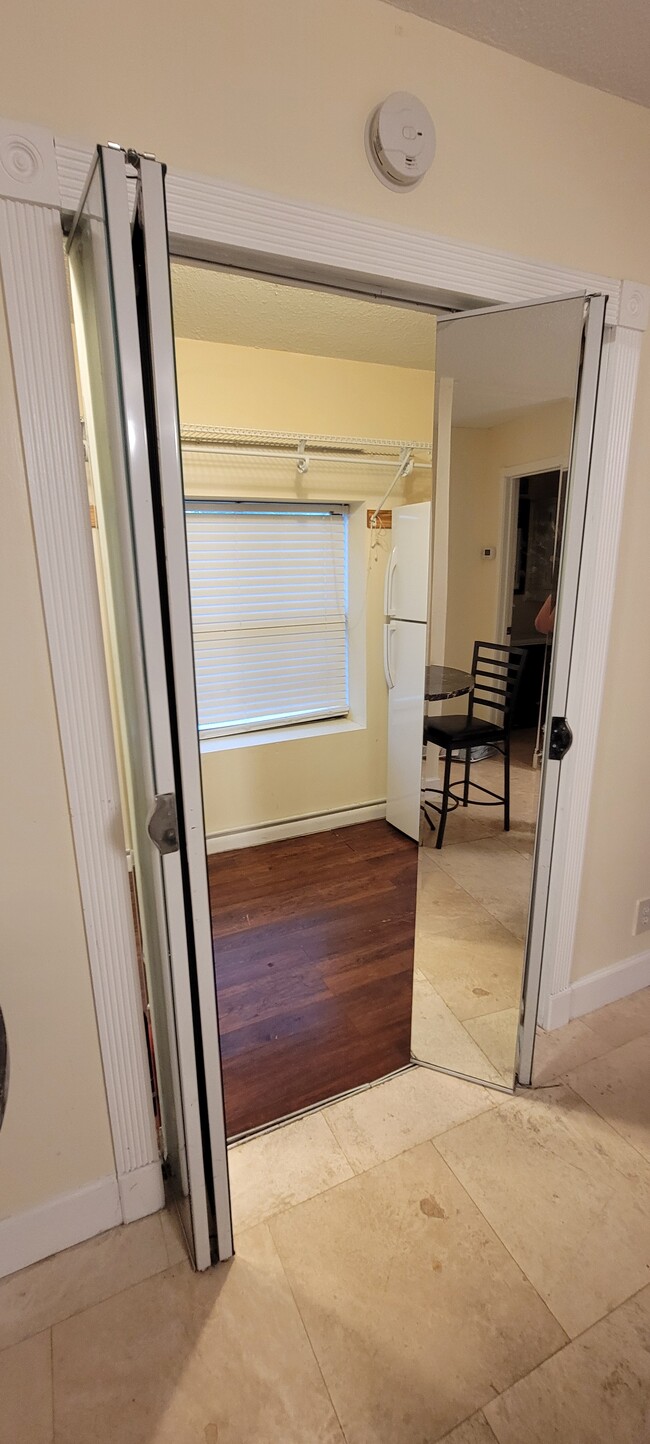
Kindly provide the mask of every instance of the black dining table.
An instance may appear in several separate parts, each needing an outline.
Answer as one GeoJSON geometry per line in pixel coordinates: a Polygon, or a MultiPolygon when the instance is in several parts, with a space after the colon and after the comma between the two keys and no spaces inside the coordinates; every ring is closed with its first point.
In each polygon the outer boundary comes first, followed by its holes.
{"type": "Polygon", "coordinates": [[[446,665],[430,664],[425,668],[425,700],[430,701],[439,701],[448,700],[470,693],[474,687],[474,677],[469,673],[446,665]]]}

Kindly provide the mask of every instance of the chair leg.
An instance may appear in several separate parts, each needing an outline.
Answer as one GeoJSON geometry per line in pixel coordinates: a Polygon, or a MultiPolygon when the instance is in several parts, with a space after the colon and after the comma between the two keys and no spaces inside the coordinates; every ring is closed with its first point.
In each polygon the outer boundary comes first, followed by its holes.
{"type": "Polygon", "coordinates": [[[447,817],[451,776],[452,749],[448,748],[445,754],[445,759],[442,802],[441,803],[441,811],[436,843],[436,849],[442,848],[447,817]]]}
{"type": "Polygon", "coordinates": [[[507,735],[504,740],[504,831],[508,832],[510,829],[510,739],[507,735]]]}
{"type": "Polygon", "coordinates": [[[424,817],[427,824],[431,831],[435,831],[435,826],[428,814],[425,802],[422,806],[421,811],[424,817]]]}
{"type": "Polygon", "coordinates": [[[470,772],[471,762],[471,747],[467,747],[465,755],[464,782],[463,795],[463,806],[467,808],[469,801],[470,772]]]}

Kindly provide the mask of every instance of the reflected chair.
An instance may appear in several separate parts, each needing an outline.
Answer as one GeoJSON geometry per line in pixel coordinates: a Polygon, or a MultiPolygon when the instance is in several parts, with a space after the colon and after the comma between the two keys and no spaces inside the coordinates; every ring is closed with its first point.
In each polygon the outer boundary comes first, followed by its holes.
{"type": "Polygon", "coordinates": [[[428,788],[423,792],[423,811],[429,826],[434,828],[429,812],[434,811],[439,814],[436,848],[442,848],[448,811],[460,805],[504,806],[504,832],[510,829],[510,734],[513,711],[516,702],[526,655],[524,648],[475,641],[471,670],[474,682],[467,713],[424,719],[424,744],[430,743],[444,752],[444,771],[442,792],[428,788]],[[502,755],[504,760],[504,779],[502,795],[472,780],[470,775],[473,749],[488,746],[502,755]],[[464,774],[462,780],[451,783],[451,771],[454,753],[464,753],[464,774]],[[500,720],[496,722],[487,717],[475,714],[477,707],[497,713],[500,720]],[[470,788],[486,796],[479,798],[470,795],[470,788]],[[431,800],[431,792],[440,799],[439,803],[431,800]]]}

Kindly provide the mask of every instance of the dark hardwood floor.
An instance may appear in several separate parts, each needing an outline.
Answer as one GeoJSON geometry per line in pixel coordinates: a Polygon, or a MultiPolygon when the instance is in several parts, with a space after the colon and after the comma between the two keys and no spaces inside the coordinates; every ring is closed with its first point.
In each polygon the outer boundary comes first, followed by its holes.
{"type": "Polygon", "coordinates": [[[212,856],[208,859],[227,1125],[230,1137],[384,1075],[409,1062],[417,860],[417,846],[381,820],[342,829],[212,856]]]}

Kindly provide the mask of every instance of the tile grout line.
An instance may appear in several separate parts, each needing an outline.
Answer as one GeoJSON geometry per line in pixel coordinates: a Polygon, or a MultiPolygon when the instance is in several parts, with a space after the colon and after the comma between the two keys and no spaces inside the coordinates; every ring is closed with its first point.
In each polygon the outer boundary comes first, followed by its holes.
{"type": "MultiPolygon", "coordinates": [[[[434,864],[442,874],[463,891],[468,898],[490,918],[495,921],[524,948],[526,939],[521,938],[490,909],[479,898],[460,882],[438,861],[433,859],[434,864]]],[[[528,905],[530,911],[530,896],[529,895],[528,905]]],[[[526,854],[519,854],[526,857],[526,854]]],[[[462,844],[452,844],[457,846],[462,844]]]]}
{"type": "MultiPolygon", "coordinates": [[[[562,1086],[565,1086],[577,1101],[582,1104],[610,1129],[623,1144],[631,1149],[644,1164],[650,1169],[650,1160],[647,1155],[643,1154],[639,1148],[622,1134],[618,1130],[615,1125],[606,1118],[567,1081],[567,1077],[563,1077],[562,1086]]],[[[616,1171],[620,1172],[616,1164],[612,1164],[616,1171]]],[[[599,1057],[591,1061],[599,1061],[599,1057]]],[[[598,1055],[602,1058],[608,1055],[598,1055]]]]}
{"type": "MultiPolygon", "coordinates": [[[[457,1176],[451,1166],[440,1154],[436,1154],[441,1162],[447,1167],[471,1205],[480,1215],[486,1227],[495,1240],[506,1252],[521,1276],[527,1283],[535,1296],[558,1326],[564,1336],[563,1341],[531,1369],[512,1381],[505,1390],[495,1392],[493,1398],[498,1398],[531,1374],[543,1364],[567,1347],[573,1341],[546,1301],[541,1296],[535,1286],[499,1235],[496,1230],[486,1217],[463,1183],[457,1176]]],[[[271,1221],[285,1214],[292,1212],[294,1207],[300,1207],[301,1203],[297,1203],[282,1212],[272,1215],[262,1222],[268,1229],[275,1251],[279,1259],[286,1280],[318,1368],[333,1409],[345,1440],[347,1444],[348,1438],[343,1427],[328,1385],[326,1381],[312,1340],[289,1277],[281,1254],[272,1230],[271,1221]]],[[[393,1161],[392,1158],[378,1162],[368,1169],[363,1170],[362,1174],[353,1173],[353,1178],[358,1178],[393,1161]]],[[[345,1183],[349,1183],[351,1179],[347,1179],[325,1190],[319,1195],[312,1195],[312,1197],[319,1197],[331,1192],[345,1183]]],[[[436,1153],[434,1139],[430,1138],[413,1147],[423,1147],[427,1145],[433,1148],[436,1153]]],[[[484,1409],[485,1405],[481,1403],[467,1418],[484,1409]]],[[[300,1202],[309,1202],[312,1199],[307,1199],[300,1202]]],[[[493,1399],[488,1399],[485,1403],[490,1403],[493,1399]]],[[[395,1155],[396,1158],[404,1155],[395,1155]]],[[[404,1152],[411,1151],[407,1148],[404,1152]]],[[[454,1428],[460,1426],[455,1424],[454,1428]]],[[[458,1421],[462,1423],[467,1421],[458,1421]]]]}
{"type": "Polygon", "coordinates": [[[281,1254],[269,1224],[266,1224],[274,1251],[278,1260],[306,1338],[335,1417],[338,1423],[345,1444],[349,1444],[348,1437],[345,1431],[329,1387],[326,1380],[308,1328],[295,1293],[281,1254]]]}
{"type": "MultiPolygon", "coordinates": [[[[348,1156],[343,1145],[337,1137],[328,1119],[324,1118],[334,1142],[342,1154],[345,1161],[352,1170],[350,1177],[338,1181],[272,1212],[252,1222],[247,1223],[240,1228],[241,1233],[264,1224],[269,1224],[271,1220],[285,1215],[316,1198],[322,1197],[338,1188],[379,1168],[417,1147],[421,1147],[477,1118],[502,1106],[490,1097],[485,1107],[469,1117],[425,1137],[416,1142],[410,1142],[396,1152],[385,1158],[377,1159],[365,1167],[357,1168],[348,1156]]],[[[477,1082],[475,1086],[483,1091],[489,1091],[489,1085],[477,1082]]],[[[321,1110],[323,1117],[328,1108],[336,1105],[326,1103],[321,1110]]],[[[388,1079],[379,1081],[370,1088],[381,1086],[388,1079]]],[[[510,1095],[504,1098],[504,1102],[510,1102],[510,1095]]],[[[319,1116],[318,1110],[313,1116],[319,1116]]]]}
{"type": "MultiPolygon", "coordinates": [[[[436,995],[442,1003],[452,1014],[460,1024],[468,1038],[485,1059],[486,1063],[497,1075],[499,1083],[503,1083],[503,1077],[480,1043],[475,1039],[466,1026],[466,1022],[471,1020],[463,1020],[457,1017],[433,984],[429,983],[436,995]]],[[[476,1085],[484,1087],[493,1086],[497,1080],[484,1080],[476,1079],[476,1085]]],[[[497,1009],[490,1013],[477,1015],[482,1018],[496,1016],[500,1013],[510,1011],[506,1009],[497,1009]]]]}
{"type": "MultiPolygon", "coordinates": [[[[351,1175],[327,1186],[251,1222],[247,1223],[234,1230],[243,1233],[251,1229],[264,1225],[269,1225],[272,1220],[289,1214],[296,1208],[333,1192],[337,1189],[382,1167],[415,1148],[422,1147],[465,1123],[472,1122],[476,1118],[501,1106],[490,1101],[487,1106],[474,1115],[435,1134],[430,1134],[416,1143],[410,1142],[402,1149],[386,1158],[376,1160],[365,1168],[357,1169],[348,1157],[342,1145],[336,1137],[330,1124],[326,1119],[328,1128],[345,1161],[352,1170],[351,1175]]],[[[476,1084],[482,1089],[490,1085],[476,1084]]]]}
{"type": "MultiPolygon", "coordinates": [[[[577,1064],[571,1064],[560,1073],[556,1074],[552,1080],[532,1084],[529,1092],[534,1092],[562,1085],[572,1086],[565,1082],[569,1074],[583,1068],[607,1058],[613,1053],[633,1042],[646,1038],[650,1044],[650,1029],[646,1029],[621,1043],[608,1047],[577,1064]]],[[[561,1028],[554,1030],[539,1029],[542,1033],[549,1037],[562,1033],[565,1028],[577,1023],[587,1028],[588,1032],[597,1040],[599,1036],[596,1030],[589,1025],[585,1020],[589,1015],[572,1018],[561,1028]]],[[[609,1004],[604,1007],[615,1006],[615,1004],[609,1004]]]]}
{"type": "MultiPolygon", "coordinates": [[[[254,1228],[264,1225],[269,1225],[272,1219],[279,1218],[291,1213],[294,1209],[332,1192],[360,1176],[353,1171],[349,1177],[338,1181],[292,1202],[283,1207],[243,1225],[234,1224],[235,1244],[237,1231],[242,1234],[254,1228]]],[[[349,1167],[353,1167],[346,1158],[349,1167]]]]}
{"type": "MultiPolygon", "coordinates": [[[[585,1020],[597,1013],[603,1012],[606,1008],[615,1007],[617,1003],[627,1001],[627,999],[636,996],[636,993],[631,993],[611,1003],[603,1005],[603,1007],[595,1010],[591,1013],[582,1015],[578,1017],[570,1019],[570,1022],[579,1021],[592,1033],[595,1038],[599,1037],[598,1031],[585,1020]]],[[[615,1051],[619,1048],[645,1037],[650,1039],[650,1029],[644,1027],[641,1032],[611,1046],[606,1051],[610,1052],[615,1051]]],[[[637,992],[645,992],[647,988],[637,989],[637,992]]],[[[596,1060],[585,1060],[587,1062],[596,1060]]]]}
{"type": "Polygon", "coordinates": [[[50,1407],[51,1429],[51,1438],[52,1444],[55,1444],[56,1429],[55,1424],[55,1393],[54,1366],[53,1327],[50,1325],[49,1332],[50,1378],[50,1407]]]}
{"type": "Polygon", "coordinates": [[[330,1134],[336,1146],[339,1148],[352,1171],[354,1177],[359,1176],[359,1172],[351,1159],[346,1152],[344,1144],[339,1140],[329,1120],[325,1115],[328,1108],[324,1107],[322,1111],[324,1120],[328,1128],[330,1134]]]}
{"type": "MultiPolygon", "coordinates": [[[[474,1198],[465,1184],[455,1171],[452,1164],[436,1149],[435,1140],[431,1138],[430,1142],[439,1159],[447,1166],[472,1206],[477,1210],[493,1237],[504,1249],[523,1278],[528,1284],[542,1305],[548,1312],[565,1336],[565,1342],[559,1345],[547,1357],[552,1357],[572,1341],[563,1325],[548,1303],[542,1296],[536,1286],[510,1248],[487,1217],[480,1205],[474,1198]]],[[[460,1123],[457,1127],[465,1126],[460,1123]]],[[[451,1129],[447,1133],[455,1130],[451,1129]]],[[[466,1120],[470,1122],[475,1120],[466,1120]]]]}
{"type": "MultiPolygon", "coordinates": [[[[167,1206],[160,1211],[158,1216],[164,1251],[167,1259],[167,1268],[175,1267],[170,1256],[170,1251],[162,1221],[162,1215],[165,1213],[171,1216],[173,1209],[167,1206]]],[[[187,1254],[187,1244],[183,1238],[183,1244],[187,1254]]],[[[174,1210],[175,1213],[175,1205],[174,1210]]],[[[180,1220],[179,1225],[180,1228],[180,1220]]]]}
{"type": "Polygon", "coordinates": [[[75,1309],[52,1322],[27,1333],[0,1348],[0,1355],[14,1346],[49,1330],[53,1333],[56,1328],[85,1313],[153,1279],[169,1272],[185,1263],[190,1264],[187,1258],[175,1264],[167,1264],[127,1284],[96,1299],[80,1308],[75,1309]]]}
{"type": "MultiPolygon", "coordinates": [[[[573,1337],[569,1337],[566,1342],[527,1373],[516,1380],[504,1390],[497,1394],[495,1400],[488,1401],[489,1405],[504,1397],[512,1390],[519,1387],[519,1385],[545,1367],[552,1360],[581,1340],[594,1329],[611,1318],[621,1309],[625,1307],[641,1295],[648,1287],[647,1282],[626,1298],[588,1325],[573,1337]]],[[[483,1412],[488,1406],[483,1405],[479,1407],[483,1412]]],[[[489,1419],[487,1419],[488,1426],[493,1430],[489,1419]]],[[[500,1444],[499,1437],[495,1435],[498,1444],[500,1444]]]]}
{"type": "MultiPolygon", "coordinates": [[[[482,1420],[488,1428],[496,1444],[501,1444],[484,1412],[486,1405],[480,1405],[461,1420],[451,1430],[452,1435],[457,1430],[462,1428],[479,1415],[482,1415],[482,1420]]],[[[502,1397],[509,1390],[505,1390],[500,1393],[495,1393],[494,1398],[487,1402],[491,1403],[502,1397]]],[[[443,1435],[439,1441],[433,1441],[433,1444],[445,1444],[445,1440],[448,1438],[449,1430],[447,1435],[443,1435]]],[[[524,1378],[529,1377],[526,1374],[524,1378]]]]}
{"type": "MultiPolygon", "coordinates": [[[[648,1284],[642,1285],[629,1296],[599,1317],[574,1336],[569,1335],[561,1321],[557,1316],[549,1303],[542,1296],[531,1278],[530,1279],[526,1271],[514,1255],[506,1242],[497,1231],[495,1227],[486,1216],[477,1200],[474,1199],[466,1186],[456,1172],[451,1162],[440,1153],[436,1147],[436,1137],[443,1137],[454,1131],[463,1127],[475,1121],[475,1119],[468,1119],[461,1123],[454,1125],[443,1134],[437,1135],[430,1140],[431,1144],[438,1155],[450,1170],[460,1186],[466,1194],[470,1201],[481,1215],[487,1225],[512,1259],[514,1263],[542,1303],[548,1310],[566,1337],[566,1343],[562,1345],[550,1355],[548,1357],[552,1357],[562,1349],[579,1338],[597,1323],[601,1322],[603,1318],[609,1317],[609,1315],[643,1290],[648,1284]]],[[[606,1120],[593,1109],[589,1103],[578,1094],[568,1085],[561,1084],[569,1089],[568,1090],[578,1102],[583,1104],[588,1111],[592,1113],[607,1127],[611,1127],[606,1120]]],[[[616,1134],[617,1139],[627,1145],[627,1140],[622,1139],[621,1135],[616,1134]]],[[[635,1150],[643,1162],[650,1167],[647,1160],[635,1150]]],[[[497,1110],[507,1106],[507,1102],[498,1106],[497,1110]]],[[[613,1166],[617,1174],[621,1173],[615,1164],[613,1166]]],[[[620,1177],[626,1177],[622,1173],[620,1177]]],[[[476,1115],[477,1118],[483,1115],[476,1115]]]]}

